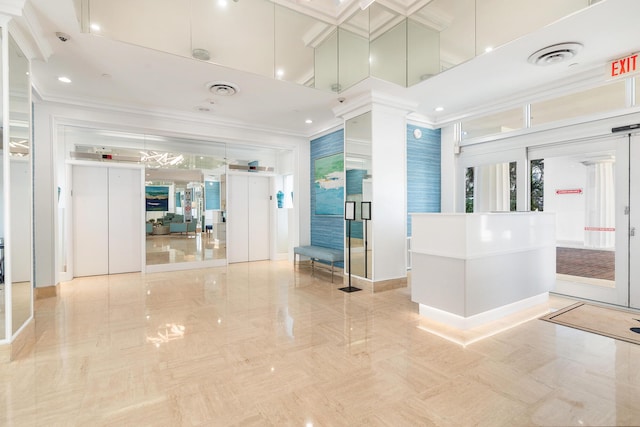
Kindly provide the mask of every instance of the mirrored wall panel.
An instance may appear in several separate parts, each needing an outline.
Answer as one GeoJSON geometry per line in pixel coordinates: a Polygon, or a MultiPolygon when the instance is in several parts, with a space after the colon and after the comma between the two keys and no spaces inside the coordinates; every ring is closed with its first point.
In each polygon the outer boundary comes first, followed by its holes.
{"type": "Polygon", "coordinates": [[[345,228],[345,248],[351,247],[351,262],[349,263],[349,252],[346,252],[345,268],[347,273],[349,264],[351,265],[351,274],[364,278],[372,278],[372,256],[373,250],[371,237],[373,230],[371,218],[375,213],[375,204],[372,198],[372,138],[371,113],[369,112],[346,121],[345,130],[345,157],[344,162],[346,183],[345,200],[355,202],[355,220],[345,228]]]}
{"type": "Polygon", "coordinates": [[[10,276],[11,284],[12,333],[16,333],[31,317],[33,296],[31,243],[32,239],[32,180],[30,146],[31,122],[29,62],[12,37],[9,40],[9,179],[10,194],[9,205],[11,210],[10,219],[10,244],[3,249],[5,253],[10,252],[11,266],[10,276]]]}

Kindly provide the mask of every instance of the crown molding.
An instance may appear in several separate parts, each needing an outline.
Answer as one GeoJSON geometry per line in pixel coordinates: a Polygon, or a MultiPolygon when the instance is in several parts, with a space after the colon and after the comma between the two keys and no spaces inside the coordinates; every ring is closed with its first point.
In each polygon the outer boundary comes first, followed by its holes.
{"type": "Polygon", "coordinates": [[[22,16],[22,13],[26,0],[0,0],[0,14],[4,14],[12,16],[22,16]]]}

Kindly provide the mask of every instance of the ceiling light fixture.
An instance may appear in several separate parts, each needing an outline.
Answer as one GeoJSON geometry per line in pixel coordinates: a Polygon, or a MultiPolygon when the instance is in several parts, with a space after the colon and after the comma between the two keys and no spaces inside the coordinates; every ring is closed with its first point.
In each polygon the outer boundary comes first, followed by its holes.
{"type": "Polygon", "coordinates": [[[485,48],[485,52],[488,53],[492,51],[493,49],[493,47],[491,46],[489,46],[485,48]]]}
{"type": "Polygon", "coordinates": [[[306,119],[305,122],[307,124],[311,124],[314,122],[310,119],[306,119]]]}
{"type": "Polygon", "coordinates": [[[210,82],[206,84],[206,86],[210,92],[216,95],[223,96],[233,96],[239,92],[239,88],[235,84],[227,82],[221,81],[217,81],[215,82],[210,82]]]}
{"type": "Polygon", "coordinates": [[[542,66],[551,65],[564,62],[576,56],[583,46],[579,43],[573,42],[567,42],[553,45],[546,47],[535,52],[528,57],[528,62],[533,64],[542,66]]]}
{"type": "Polygon", "coordinates": [[[61,77],[58,77],[58,81],[65,83],[71,83],[71,79],[67,77],[63,76],[59,76],[61,77]]]}
{"type": "Polygon", "coordinates": [[[91,30],[99,32],[101,29],[100,25],[96,23],[92,23],[90,26],[91,30]]]}
{"type": "Polygon", "coordinates": [[[439,112],[440,112],[444,111],[444,107],[440,106],[437,107],[436,108],[435,106],[434,111],[439,112]]]}

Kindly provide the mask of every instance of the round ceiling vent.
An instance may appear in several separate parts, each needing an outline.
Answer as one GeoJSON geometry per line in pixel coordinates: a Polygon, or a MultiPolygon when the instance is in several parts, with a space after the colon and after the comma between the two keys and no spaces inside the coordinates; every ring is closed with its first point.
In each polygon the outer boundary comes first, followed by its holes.
{"type": "Polygon", "coordinates": [[[527,61],[533,64],[543,66],[555,64],[566,61],[576,56],[578,52],[583,48],[582,44],[573,42],[563,43],[549,46],[537,51],[530,56],[527,61]]]}
{"type": "Polygon", "coordinates": [[[239,92],[238,87],[232,83],[224,82],[211,82],[206,84],[210,92],[216,95],[223,96],[232,96],[239,92]]]}

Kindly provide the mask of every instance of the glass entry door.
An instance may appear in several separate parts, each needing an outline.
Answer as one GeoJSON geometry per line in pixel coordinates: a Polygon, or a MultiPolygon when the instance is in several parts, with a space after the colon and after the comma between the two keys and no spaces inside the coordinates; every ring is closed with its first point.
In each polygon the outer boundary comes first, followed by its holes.
{"type": "Polygon", "coordinates": [[[614,135],[602,140],[533,148],[529,150],[531,209],[556,213],[557,267],[556,293],[628,307],[630,303],[629,260],[630,198],[629,139],[628,135],[614,135]]]}
{"type": "Polygon", "coordinates": [[[630,307],[640,309],[640,134],[627,136],[629,143],[629,175],[629,196],[630,200],[629,217],[629,295],[630,307]]]}

